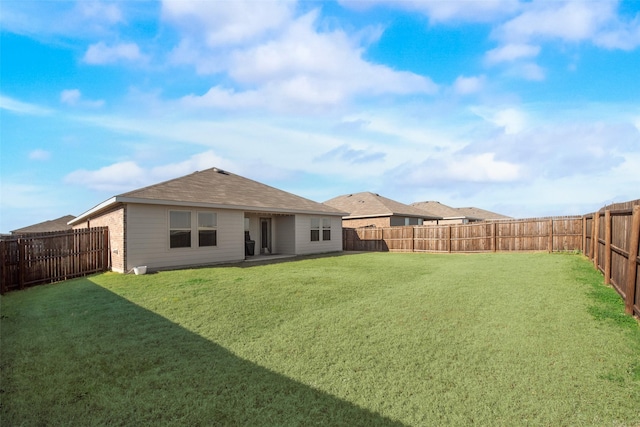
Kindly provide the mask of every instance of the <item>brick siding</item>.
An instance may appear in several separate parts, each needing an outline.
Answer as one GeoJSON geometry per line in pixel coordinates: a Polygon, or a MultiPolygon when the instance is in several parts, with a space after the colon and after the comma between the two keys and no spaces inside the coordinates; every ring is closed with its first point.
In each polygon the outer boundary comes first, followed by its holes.
{"type": "Polygon", "coordinates": [[[81,224],[75,225],[73,229],[82,229],[90,227],[101,227],[106,226],[109,230],[109,244],[111,267],[113,271],[124,273],[126,264],[125,253],[126,237],[125,232],[126,214],[126,210],[125,206],[119,206],[94,218],[91,218],[81,224]]]}

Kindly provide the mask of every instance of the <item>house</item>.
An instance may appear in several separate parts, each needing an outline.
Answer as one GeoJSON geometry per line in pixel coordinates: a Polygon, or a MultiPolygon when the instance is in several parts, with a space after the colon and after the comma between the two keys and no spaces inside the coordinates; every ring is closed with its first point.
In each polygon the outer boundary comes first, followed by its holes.
{"type": "Polygon", "coordinates": [[[52,220],[46,221],[11,231],[11,235],[15,235],[36,234],[53,232],[60,231],[71,230],[72,226],[67,224],[75,218],[73,215],[68,215],[52,220]]]}
{"type": "Polygon", "coordinates": [[[80,215],[68,223],[75,228],[107,226],[109,230],[112,271],[127,272],[137,266],[145,266],[152,270],[241,261],[260,254],[278,254],[299,255],[342,251],[342,235],[341,218],[345,212],[216,168],[212,168],[175,179],[114,196],[80,215]]]}
{"type": "Polygon", "coordinates": [[[413,225],[422,225],[424,221],[430,221],[439,219],[439,217],[426,213],[416,208],[370,192],[362,192],[360,193],[350,194],[339,196],[324,202],[324,204],[348,214],[342,218],[342,227],[353,228],[370,226],[381,227],[413,225]]]}
{"type": "Polygon", "coordinates": [[[463,213],[452,207],[448,206],[436,201],[425,201],[421,202],[417,202],[411,203],[411,206],[424,212],[433,215],[439,216],[440,220],[429,222],[433,224],[461,224],[478,221],[478,219],[468,217],[463,213]]]}
{"type": "Polygon", "coordinates": [[[508,219],[509,217],[474,207],[464,208],[454,208],[441,203],[437,201],[425,201],[421,202],[415,202],[410,205],[424,212],[441,217],[441,219],[430,223],[437,224],[464,224],[493,219],[508,219]]]}
{"type": "Polygon", "coordinates": [[[463,214],[467,217],[482,220],[497,220],[512,219],[512,217],[493,212],[479,208],[475,207],[466,207],[462,208],[456,208],[457,211],[463,214]]]}

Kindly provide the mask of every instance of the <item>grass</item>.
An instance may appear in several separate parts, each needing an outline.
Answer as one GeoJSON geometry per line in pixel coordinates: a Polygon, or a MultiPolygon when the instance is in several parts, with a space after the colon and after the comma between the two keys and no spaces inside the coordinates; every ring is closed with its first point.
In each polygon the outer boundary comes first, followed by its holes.
{"type": "Polygon", "coordinates": [[[1,398],[0,421],[1,425],[342,425],[346,426],[461,425],[637,426],[640,422],[640,328],[634,319],[625,315],[621,300],[583,256],[566,254],[511,254],[443,255],[371,253],[311,259],[259,266],[205,268],[135,276],[110,273],[7,294],[1,300],[1,398]]]}

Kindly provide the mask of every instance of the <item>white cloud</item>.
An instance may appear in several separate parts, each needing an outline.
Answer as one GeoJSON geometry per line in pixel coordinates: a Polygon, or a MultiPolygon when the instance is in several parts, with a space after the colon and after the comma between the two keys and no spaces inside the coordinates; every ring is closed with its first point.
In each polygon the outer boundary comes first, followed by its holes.
{"type": "Polygon", "coordinates": [[[252,88],[245,91],[215,86],[202,96],[191,95],[183,98],[184,103],[201,106],[237,108],[251,106],[263,106],[276,110],[297,110],[301,108],[310,108],[336,106],[358,96],[432,94],[437,91],[437,86],[429,78],[408,72],[396,71],[382,65],[373,64],[362,59],[363,48],[357,43],[361,41],[352,38],[342,31],[318,32],[315,28],[318,12],[313,11],[291,22],[277,37],[251,47],[234,50],[227,58],[229,76],[242,86],[252,88]]]}
{"type": "Polygon", "coordinates": [[[77,89],[70,89],[68,90],[63,90],[61,93],[60,97],[60,101],[64,104],[73,105],[77,104],[81,97],[81,92],[77,89]]]}
{"type": "Polygon", "coordinates": [[[568,41],[578,41],[592,38],[603,24],[615,18],[614,10],[615,2],[607,1],[577,1],[545,2],[534,2],[527,4],[524,12],[502,25],[497,31],[501,38],[510,42],[525,42],[537,37],[544,38],[557,38],[568,41]]]}
{"type": "Polygon", "coordinates": [[[31,115],[48,115],[53,113],[53,111],[44,107],[16,100],[12,98],[0,95],[0,109],[2,109],[16,113],[31,115]]]}
{"type": "Polygon", "coordinates": [[[123,60],[128,61],[138,61],[145,60],[145,57],[141,53],[137,44],[135,43],[123,43],[110,46],[103,42],[99,42],[90,46],[83,57],[83,61],[89,64],[97,65],[101,65],[113,63],[123,60]]]}
{"type": "Polygon", "coordinates": [[[63,179],[67,183],[85,186],[91,189],[101,191],[119,191],[131,190],[147,184],[144,170],[132,161],[125,161],[106,166],[94,171],[83,169],[77,170],[70,173],[63,179]]]}
{"type": "Polygon", "coordinates": [[[519,165],[505,161],[500,161],[495,159],[495,153],[483,153],[478,155],[471,155],[465,156],[449,161],[444,172],[444,178],[460,181],[479,182],[509,182],[514,181],[520,178],[521,167],[519,165]]]}
{"type": "Polygon", "coordinates": [[[80,1],[2,1],[2,27],[8,31],[24,34],[42,36],[56,36],[61,35],[65,37],[73,36],[84,37],[109,34],[119,24],[124,22],[122,8],[126,6],[126,2],[80,1]]]}
{"type": "Polygon", "coordinates": [[[636,15],[633,19],[625,20],[623,16],[618,14],[618,1],[609,0],[597,1],[589,1],[572,0],[568,1],[540,1],[523,4],[522,13],[496,28],[493,35],[506,45],[529,43],[534,40],[540,41],[544,40],[557,39],[568,42],[590,41],[596,45],[604,48],[630,50],[640,46],[640,15],[636,15]]]}
{"type": "Polygon", "coordinates": [[[100,107],[104,105],[104,100],[90,100],[84,99],[80,90],[76,89],[68,89],[62,91],[60,95],[60,102],[67,105],[72,106],[82,106],[94,108],[100,107]]]}
{"type": "Polygon", "coordinates": [[[541,81],[545,79],[546,75],[545,71],[542,67],[537,64],[533,63],[523,63],[525,64],[520,64],[511,69],[512,73],[523,78],[527,80],[536,81],[541,81]]]}
{"type": "Polygon", "coordinates": [[[214,52],[197,42],[189,38],[183,38],[178,45],[172,49],[168,56],[169,62],[174,65],[181,65],[186,64],[194,66],[197,74],[204,75],[208,75],[223,72],[228,66],[228,53],[220,53],[214,52]]]}
{"type": "Polygon", "coordinates": [[[118,4],[114,3],[105,3],[98,1],[79,1],[76,6],[82,17],[85,22],[88,20],[94,20],[103,22],[112,25],[123,21],[123,17],[122,12],[118,4]]]}
{"type": "Polygon", "coordinates": [[[485,84],[486,76],[473,76],[471,77],[459,76],[455,81],[453,85],[454,91],[459,94],[464,95],[476,93],[482,90],[485,84]]]}
{"type": "Polygon", "coordinates": [[[44,161],[48,160],[51,156],[51,152],[45,150],[39,149],[38,149],[30,151],[27,157],[31,160],[44,161]]]}
{"type": "Polygon", "coordinates": [[[610,49],[632,50],[640,46],[640,13],[633,21],[627,22],[621,22],[611,28],[608,28],[601,31],[595,36],[595,43],[599,46],[610,49]]]}
{"type": "Polygon", "coordinates": [[[394,170],[393,174],[398,182],[395,184],[412,185],[416,188],[424,186],[437,186],[446,183],[457,185],[461,182],[472,184],[479,183],[505,183],[519,181],[523,176],[523,167],[517,163],[496,159],[496,154],[491,152],[476,154],[455,154],[448,156],[431,156],[421,163],[413,162],[405,164],[394,170]]]}
{"type": "Polygon", "coordinates": [[[157,166],[150,169],[148,173],[152,177],[157,181],[162,181],[186,175],[193,172],[208,169],[214,167],[218,167],[222,169],[231,169],[235,170],[235,164],[215,154],[213,150],[208,151],[194,155],[185,161],[157,166]]]}
{"type": "Polygon", "coordinates": [[[295,1],[284,1],[276,2],[239,0],[229,1],[168,0],[163,0],[162,5],[162,18],[176,25],[183,31],[196,39],[204,41],[207,46],[212,47],[241,44],[255,39],[270,31],[276,31],[286,25],[293,15],[295,1]]]}
{"type": "Polygon", "coordinates": [[[266,106],[268,101],[260,96],[257,91],[247,91],[239,93],[232,89],[217,86],[211,88],[202,96],[193,95],[193,94],[185,96],[179,102],[185,106],[195,108],[216,108],[232,110],[260,107],[266,106]]]}
{"type": "Polygon", "coordinates": [[[540,54],[542,43],[557,40],[567,43],[577,44],[583,42],[589,42],[602,48],[632,50],[640,45],[640,13],[631,20],[627,20],[618,13],[618,1],[612,0],[593,1],[568,0],[564,1],[543,1],[523,2],[518,15],[494,28],[491,35],[500,42],[499,46],[486,52],[485,59],[488,66],[506,62],[513,63],[507,72],[512,75],[534,81],[545,80],[545,71],[531,60],[540,54]]]}
{"type": "Polygon", "coordinates": [[[225,160],[210,150],[196,155],[184,161],[155,166],[150,168],[144,168],[135,161],[131,160],[116,163],[94,170],[82,169],[71,172],[64,178],[64,182],[86,187],[93,190],[115,193],[120,193],[178,177],[200,170],[207,169],[215,166],[223,168],[233,167],[233,163],[225,160]]]}
{"type": "Polygon", "coordinates": [[[505,134],[510,135],[519,133],[528,127],[528,121],[527,114],[521,110],[512,107],[496,110],[484,107],[472,107],[470,110],[488,122],[498,127],[503,129],[505,134]]]}
{"type": "Polygon", "coordinates": [[[493,121],[496,125],[504,128],[506,134],[513,134],[521,132],[526,126],[526,118],[524,114],[520,111],[512,108],[501,110],[496,113],[493,118],[493,121]]]}
{"type": "Polygon", "coordinates": [[[513,44],[507,44],[491,50],[486,53],[485,58],[489,64],[494,64],[502,62],[507,62],[527,58],[531,58],[537,56],[540,51],[540,47],[528,44],[515,43],[513,44]]]}
{"type": "Polygon", "coordinates": [[[468,153],[478,153],[493,152],[503,160],[520,164],[533,176],[555,178],[570,176],[590,177],[608,173],[625,161],[629,156],[640,152],[640,133],[631,123],[590,122],[585,117],[574,121],[567,114],[561,119],[545,118],[527,119],[527,123],[520,132],[495,135],[482,140],[477,139],[463,150],[468,153]]]}

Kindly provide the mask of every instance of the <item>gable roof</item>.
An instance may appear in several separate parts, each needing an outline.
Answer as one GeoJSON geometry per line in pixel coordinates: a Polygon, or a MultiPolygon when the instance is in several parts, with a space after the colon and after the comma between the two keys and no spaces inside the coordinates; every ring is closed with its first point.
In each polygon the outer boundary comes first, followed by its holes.
{"type": "Polygon", "coordinates": [[[486,220],[503,219],[511,219],[511,217],[493,212],[479,208],[475,207],[465,207],[455,209],[463,214],[467,217],[469,217],[486,220]]]}
{"type": "Polygon", "coordinates": [[[288,213],[298,213],[341,216],[345,213],[331,207],[258,182],[217,168],[209,169],[121,194],[110,199],[82,214],[71,223],[76,223],[89,216],[97,213],[119,203],[135,203],[233,209],[261,212],[288,213]]]}
{"type": "Polygon", "coordinates": [[[350,194],[339,196],[324,202],[324,204],[348,213],[348,215],[342,218],[349,219],[372,217],[395,216],[414,217],[428,219],[436,219],[440,217],[431,215],[414,207],[387,198],[371,192],[362,192],[360,193],[350,194]]]}
{"type": "Polygon", "coordinates": [[[463,218],[466,216],[454,208],[443,204],[437,201],[424,201],[422,202],[415,202],[411,204],[412,207],[437,216],[441,218],[463,218]]]}
{"type": "Polygon", "coordinates": [[[60,231],[68,230],[73,228],[67,223],[72,220],[76,217],[72,215],[67,215],[53,220],[46,221],[11,231],[12,234],[25,234],[42,233],[60,231]]]}

